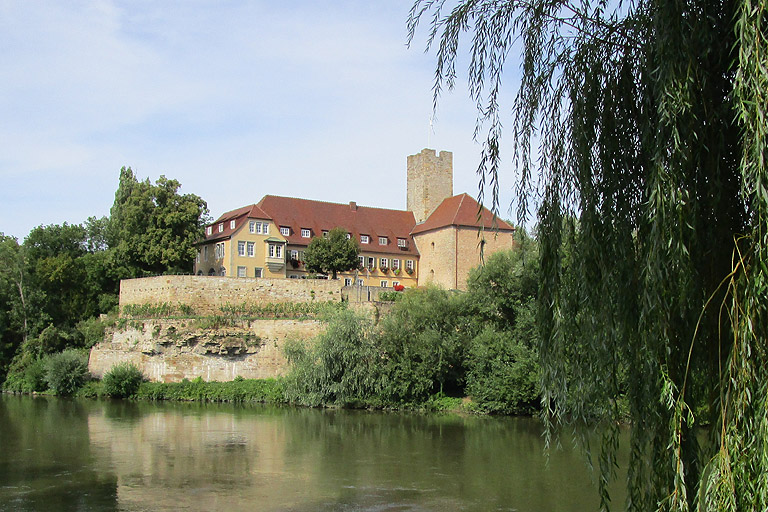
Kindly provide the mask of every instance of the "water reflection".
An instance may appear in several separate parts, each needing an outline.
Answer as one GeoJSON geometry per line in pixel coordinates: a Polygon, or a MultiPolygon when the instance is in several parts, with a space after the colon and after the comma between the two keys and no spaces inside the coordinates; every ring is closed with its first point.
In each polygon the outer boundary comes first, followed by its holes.
{"type": "Polygon", "coordinates": [[[61,503],[57,510],[261,510],[265,511],[400,510],[418,511],[455,510],[583,511],[597,509],[595,493],[580,457],[568,451],[552,453],[548,469],[543,455],[540,426],[533,420],[397,414],[246,406],[77,401],[5,396],[0,401],[0,510],[51,510],[51,503],[61,503]]]}

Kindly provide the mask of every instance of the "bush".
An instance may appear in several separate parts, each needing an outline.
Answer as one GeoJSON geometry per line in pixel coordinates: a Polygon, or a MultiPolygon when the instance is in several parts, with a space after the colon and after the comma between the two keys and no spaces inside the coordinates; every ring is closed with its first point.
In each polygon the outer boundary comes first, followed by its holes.
{"type": "Polygon", "coordinates": [[[286,379],[286,395],[289,401],[312,406],[328,404],[339,404],[344,405],[363,402],[379,394],[381,388],[382,368],[382,359],[374,339],[370,321],[350,310],[340,310],[330,318],[327,329],[309,345],[297,340],[287,344],[285,350],[291,369],[286,379]]]}
{"type": "Polygon", "coordinates": [[[66,350],[48,357],[46,368],[46,378],[49,388],[56,394],[62,396],[69,396],[75,393],[85,382],[88,376],[88,372],[86,359],[81,352],[74,350],[66,350]]]}
{"type": "Polygon", "coordinates": [[[472,340],[467,359],[466,390],[479,410],[490,413],[515,414],[529,414],[539,407],[539,369],[536,352],[518,340],[508,331],[498,331],[489,327],[472,340]]]}
{"type": "Polygon", "coordinates": [[[144,379],[143,375],[139,369],[132,363],[124,363],[113,366],[104,376],[102,380],[102,385],[104,394],[116,398],[125,398],[133,396],[138,390],[140,385],[144,379]]]}
{"type": "Polygon", "coordinates": [[[76,328],[83,338],[82,346],[86,348],[90,348],[104,339],[105,331],[105,324],[99,317],[93,317],[81,321],[76,324],[76,328]]]}
{"type": "Polygon", "coordinates": [[[187,380],[177,383],[142,382],[135,396],[140,399],[159,400],[171,400],[242,403],[246,402],[269,403],[276,404],[285,402],[283,381],[279,379],[247,379],[237,378],[233,381],[227,382],[205,382],[200,377],[191,381],[187,380]]]}
{"type": "Polygon", "coordinates": [[[22,393],[26,393],[41,392],[47,390],[48,386],[46,379],[46,370],[47,358],[37,358],[27,353],[25,357],[21,357],[14,361],[8,373],[2,388],[7,391],[22,393]]]}

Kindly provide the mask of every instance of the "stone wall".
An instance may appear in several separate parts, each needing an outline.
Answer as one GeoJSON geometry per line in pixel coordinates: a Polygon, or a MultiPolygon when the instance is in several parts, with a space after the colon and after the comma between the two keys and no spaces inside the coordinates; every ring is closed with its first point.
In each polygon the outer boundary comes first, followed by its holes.
{"type": "Polygon", "coordinates": [[[238,305],[282,302],[341,301],[341,289],[344,283],[339,280],[312,280],[220,277],[210,276],[184,276],[170,275],[145,278],[122,280],[120,284],[120,296],[119,301],[121,309],[127,305],[158,304],[164,303],[190,306],[196,315],[208,315],[221,313],[220,307],[227,304],[238,305]]]}
{"type": "Polygon", "coordinates": [[[320,333],[326,327],[322,322],[314,320],[239,320],[232,326],[213,328],[196,327],[195,320],[155,320],[129,322],[127,328],[108,333],[104,341],[91,348],[89,367],[90,373],[100,378],[116,364],[125,363],[134,363],[150,381],[178,382],[186,378],[190,380],[199,377],[206,381],[229,381],[238,376],[249,379],[274,377],[285,373],[287,365],[282,348],[288,339],[308,339],[320,333]]]}

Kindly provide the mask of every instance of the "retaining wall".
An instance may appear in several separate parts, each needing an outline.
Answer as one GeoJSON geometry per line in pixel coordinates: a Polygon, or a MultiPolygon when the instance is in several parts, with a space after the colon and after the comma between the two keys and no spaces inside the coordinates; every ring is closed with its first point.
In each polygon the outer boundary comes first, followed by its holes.
{"type": "Polygon", "coordinates": [[[313,280],[223,277],[171,275],[153,277],[122,280],[120,284],[120,296],[119,301],[121,309],[127,305],[157,304],[164,303],[190,306],[197,315],[220,314],[220,307],[226,305],[257,304],[282,302],[341,301],[342,280],[313,280]]]}
{"type": "Polygon", "coordinates": [[[320,333],[326,327],[322,322],[314,320],[241,320],[233,326],[211,329],[196,328],[193,320],[148,320],[143,322],[132,321],[127,328],[108,333],[104,342],[98,344],[91,349],[88,368],[92,374],[100,378],[116,364],[125,363],[134,363],[150,381],[178,382],[186,378],[191,380],[200,377],[206,381],[229,381],[238,376],[249,379],[274,377],[285,374],[288,364],[283,354],[283,346],[288,339],[308,339],[320,333]]]}

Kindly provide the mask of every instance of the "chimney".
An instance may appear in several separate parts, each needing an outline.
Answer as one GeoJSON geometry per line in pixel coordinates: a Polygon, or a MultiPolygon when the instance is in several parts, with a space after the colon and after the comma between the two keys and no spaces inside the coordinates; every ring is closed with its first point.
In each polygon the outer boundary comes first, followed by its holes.
{"type": "Polygon", "coordinates": [[[350,201],[349,204],[351,210],[353,211],[357,211],[357,205],[355,201],[350,201]]]}

